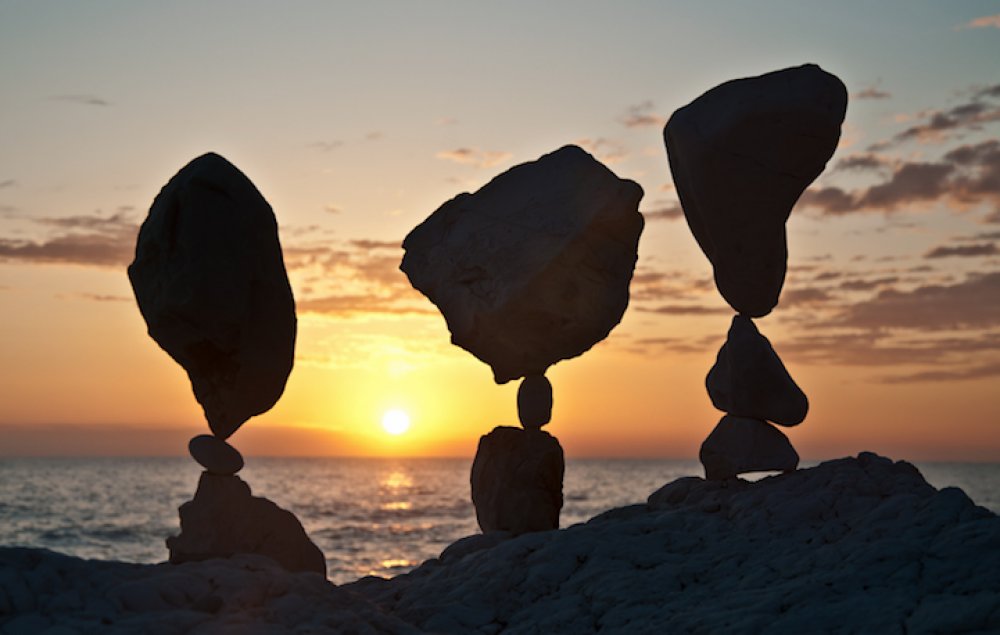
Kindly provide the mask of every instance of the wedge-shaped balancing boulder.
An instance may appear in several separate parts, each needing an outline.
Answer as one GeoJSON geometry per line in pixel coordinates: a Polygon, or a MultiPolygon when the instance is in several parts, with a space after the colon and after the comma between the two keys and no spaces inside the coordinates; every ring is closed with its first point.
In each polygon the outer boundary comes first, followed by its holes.
{"type": "Polygon", "coordinates": [[[644,192],[636,182],[620,179],[580,147],[568,146],[502,173],[473,194],[464,193],[445,203],[407,236],[402,245],[406,251],[401,266],[413,286],[426,295],[441,311],[452,334],[452,342],[491,366],[497,383],[529,375],[542,375],[547,367],[561,360],[578,356],[606,337],[626,310],[643,220],[637,206],[644,192]]]}
{"type": "Polygon", "coordinates": [[[727,339],[720,350],[715,364],[707,375],[706,384],[713,405],[720,410],[732,415],[765,420],[787,426],[793,426],[802,422],[806,416],[809,406],[807,397],[791,377],[767,338],[761,335],[751,319],[744,316],[734,316],[727,339]]]}
{"type": "Polygon", "coordinates": [[[727,415],[723,417],[701,446],[699,456],[708,480],[721,480],[735,477],[743,473],[763,471],[790,471],[796,469],[800,458],[787,438],[779,429],[764,421],[727,415]]]}
{"type": "Polygon", "coordinates": [[[135,260],[127,269],[138,304],[152,338],[187,371],[196,397],[215,436],[226,439],[250,417],[269,410],[282,394],[293,360],[296,329],[294,302],[282,257],[274,214],[262,195],[245,175],[218,154],[206,154],[189,163],[169,181],[156,198],[139,232],[135,260]]]}
{"type": "Polygon", "coordinates": [[[756,318],[768,314],[777,303],[786,272],[787,253],[785,223],[793,207],[805,188],[822,172],[837,146],[847,103],[847,89],[837,77],[809,64],[759,76],[730,81],[715,87],[673,114],[665,127],[664,135],[671,171],[687,221],[697,241],[713,265],[716,284],[723,297],[737,312],[756,318]]]}
{"type": "Polygon", "coordinates": [[[558,528],[560,511],[563,504],[562,486],[565,466],[563,451],[557,439],[546,432],[536,429],[524,429],[506,426],[499,426],[481,438],[471,472],[471,492],[478,522],[483,532],[508,531],[517,534],[558,528]]]}

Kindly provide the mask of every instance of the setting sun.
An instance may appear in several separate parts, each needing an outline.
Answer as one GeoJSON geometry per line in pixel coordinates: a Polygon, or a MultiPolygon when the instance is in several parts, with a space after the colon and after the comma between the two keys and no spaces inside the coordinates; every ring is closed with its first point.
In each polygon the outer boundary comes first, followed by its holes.
{"type": "Polygon", "coordinates": [[[407,413],[398,409],[392,409],[385,412],[382,418],[382,426],[386,432],[392,435],[400,435],[406,432],[410,426],[410,419],[407,413]]]}

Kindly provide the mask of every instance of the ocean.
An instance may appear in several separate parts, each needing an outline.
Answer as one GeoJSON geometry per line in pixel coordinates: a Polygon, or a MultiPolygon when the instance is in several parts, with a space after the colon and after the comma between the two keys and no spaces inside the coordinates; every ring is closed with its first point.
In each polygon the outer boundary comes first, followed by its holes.
{"type": "MultiPolygon", "coordinates": [[[[296,514],[313,540],[326,556],[330,580],[336,583],[350,582],[368,574],[389,577],[405,572],[440,553],[449,543],[478,531],[469,492],[469,459],[250,458],[240,474],[257,496],[264,496],[296,514]]],[[[179,531],[177,507],[193,496],[201,470],[190,458],[0,458],[0,545],[43,547],[80,557],[149,563],[167,560],[166,537],[179,531]]],[[[698,461],[567,459],[561,526],[583,522],[609,508],[642,502],[657,488],[677,477],[702,474],[698,461]]],[[[959,486],[979,505],[1000,513],[1000,464],[946,463],[917,463],[925,477],[934,487],[959,486]]]]}

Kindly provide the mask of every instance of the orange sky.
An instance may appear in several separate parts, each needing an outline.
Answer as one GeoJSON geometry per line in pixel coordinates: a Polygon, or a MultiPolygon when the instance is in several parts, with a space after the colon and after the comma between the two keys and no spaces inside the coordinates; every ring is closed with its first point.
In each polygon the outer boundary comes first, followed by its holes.
{"type": "Polygon", "coordinates": [[[516,425],[515,384],[496,386],[488,367],[451,344],[442,317],[398,272],[402,237],[446,199],[477,188],[498,173],[568,143],[578,143],[647,192],[640,207],[647,219],[629,310],[610,338],[586,354],[550,369],[556,401],[550,430],[570,456],[693,456],[721,414],[713,409],[702,385],[733,315],[712,285],[710,267],[678,213],[660,133],[668,114],[721,81],[811,61],[842,77],[852,95],[841,145],[826,172],[801,200],[789,224],[789,273],[779,307],[758,323],[812,402],[808,419],[787,434],[804,458],[824,458],[869,450],[912,460],[1000,460],[1000,86],[996,72],[1000,28],[970,26],[987,5],[935,6],[902,27],[889,4],[868,14],[770,2],[752,14],[736,2],[702,9],[629,4],[627,11],[587,6],[566,23],[566,5],[532,9],[533,25],[490,9],[379,3],[345,12],[319,6],[291,15],[260,7],[241,9],[236,20],[215,4],[193,26],[178,8],[75,7],[57,16],[34,7],[0,7],[0,146],[0,371],[0,455],[182,454],[188,437],[208,430],[183,371],[148,338],[125,275],[139,224],[158,189],[190,159],[210,149],[226,156],[252,179],[275,209],[299,315],[296,364],[279,405],[244,425],[231,439],[246,455],[473,455],[479,435],[500,424],[516,425]],[[403,408],[413,419],[409,433],[391,438],[378,425],[388,408],[403,408]],[[707,51],[699,33],[726,43],[707,51]]]}

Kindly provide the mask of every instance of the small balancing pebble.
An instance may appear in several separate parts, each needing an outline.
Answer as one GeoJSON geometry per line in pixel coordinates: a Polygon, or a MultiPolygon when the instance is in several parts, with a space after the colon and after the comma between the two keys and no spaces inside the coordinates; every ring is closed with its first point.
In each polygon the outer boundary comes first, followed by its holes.
{"type": "Polygon", "coordinates": [[[553,401],[551,382],[543,375],[527,375],[519,386],[517,397],[518,417],[523,428],[527,430],[539,429],[550,421],[553,401]]]}
{"type": "Polygon", "coordinates": [[[225,441],[214,436],[205,434],[193,437],[189,443],[189,452],[194,459],[210,473],[220,475],[233,475],[244,467],[244,461],[239,451],[225,441]]]}

